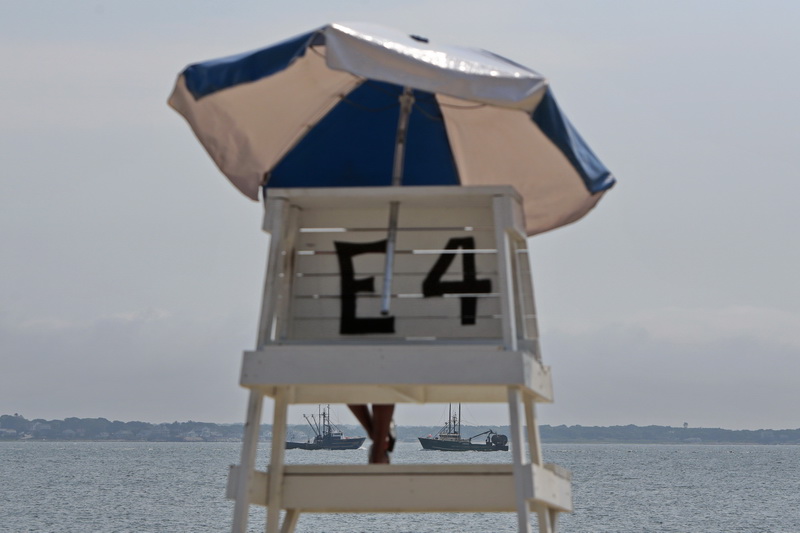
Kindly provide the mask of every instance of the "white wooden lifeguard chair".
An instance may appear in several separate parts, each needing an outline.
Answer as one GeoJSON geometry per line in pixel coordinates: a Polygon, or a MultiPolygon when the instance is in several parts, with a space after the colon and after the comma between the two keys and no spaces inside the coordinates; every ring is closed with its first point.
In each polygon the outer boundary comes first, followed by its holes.
{"type": "Polygon", "coordinates": [[[250,504],[267,506],[267,533],[292,532],[301,512],[517,512],[519,532],[531,532],[531,512],[538,514],[539,533],[554,533],[558,513],[572,511],[570,472],[543,462],[534,404],[553,401],[550,369],[541,360],[521,198],[512,187],[418,187],[269,189],[263,228],[271,237],[257,349],[244,353],[240,385],[251,390],[240,465],[231,467],[227,496],[235,500],[233,533],[246,531],[250,504]],[[469,465],[283,465],[288,405],[307,403],[383,404],[402,403],[501,402],[509,404],[513,463],[469,465]],[[270,462],[265,473],[254,470],[264,396],[275,400],[270,462]],[[387,218],[392,203],[400,207],[395,235],[387,240],[387,218]],[[387,314],[382,308],[381,287],[388,276],[392,306],[387,314]],[[474,479],[480,475],[480,492],[461,481],[474,479]],[[387,245],[394,250],[386,270],[387,245]]]}

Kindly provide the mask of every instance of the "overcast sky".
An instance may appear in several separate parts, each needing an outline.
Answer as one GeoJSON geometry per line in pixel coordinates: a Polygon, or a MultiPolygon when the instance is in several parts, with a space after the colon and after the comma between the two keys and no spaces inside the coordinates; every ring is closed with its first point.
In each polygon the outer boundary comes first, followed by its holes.
{"type": "MultiPolygon", "coordinates": [[[[800,4],[794,0],[614,1],[330,1],[23,1],[0,1],[0,405],[0,414],[18,413],[28,418],[102,417],[119,420],[243,422],[247,395],[237,384],[242,351],[254,347],[266,250],[260,227],[262,207],[241,195],[217,170],[180,116],[165,105],[177,74],[190,63],[265,46],[333,21],[367,20],[450,43],[483,47],[546,74],[563,110],[619,181],[587,218],[531,240],[544,358],[553,370],[556,402],[539,408],[540,422],[553,425],[682,425],[744,429],[800,427],[800,300],[797,199],[800,195],[798,165],[800,4]]],[[[443,406],[400,406],[397,424],[438,424],[443,406]]],[[[469,405],[465,410],[468,423],[507,424],[506,407],[469,405]]],[[[300,423],[304,408],[293,407],[290,421],[300,423]]],[[[344,407],[337,409],[340,422],[352,423],[344,407]]]]}

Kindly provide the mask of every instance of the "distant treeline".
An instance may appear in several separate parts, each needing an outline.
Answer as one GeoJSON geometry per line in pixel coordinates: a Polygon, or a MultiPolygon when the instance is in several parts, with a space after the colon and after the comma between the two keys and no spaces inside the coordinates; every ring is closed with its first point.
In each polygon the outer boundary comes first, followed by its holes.
{"type": "MultiPolygon", "coordinates": [[[[786,430],[730,430],[715,428],[699,428],[659,426],[637,426],[633,425],[605,427],[591,426],[561,426],[540,425],[539,430],[542,443],[591,443],[666,444],[800,444],[800,429],[786,430]]],[[[433,428],[423,427],[398,427],[399,440],[414,440],[419,436],[424,436],[432,432],[433,428]]],[[[490,427],[470,426],[462,426],[462,436],[470,437],[488,429],[490,427]]],[[[509,426],[498,426],[491,429],[510,436],[509,426]]]]}
{"type": "Polygon", "coordinates": [[[800,444],[800,429],[784,430],[731,430],[715,428],[700,428],[657,426],[637,426],[633,425],[605,427],[587,426],[546,426],[540,426],[540,435],[543,442],[562,443],[617,443],[672,444],[800,444]]]}
{"type": "MultiPolygon", "coordinates": [[[[154,424],[136,421],[131,422],[111,421],[104,418],[67,418],[63,420],[28,419],[18,414],[0,416],[0,440],[93,440],[205,442],[242,440],[243,424],[221,424],[191,421],[154,424]]],[[[699,428],[633,425],[604,427],[590,426],[556,426],[544,425],[539,428],[543,443],[575,443],[708,444],[800,444],[800,429],[788,430],[730,430],[714,428],[699,428]]],[[[397,426],[398,441],[415,442],[418,437],[435,434],[440,428],[431,426],[397,426]]],[[[287,435],[288,440],[305,441],[314,437],[313,431],[308,425],[289,425],[287,435]]],[[[461,426],[462,436],[469,437],[483,433],[489,429],[509,435],[509,426],[461,426]]],[[[346,436],[365,436],[361,426],[339,425],[346,436]]],[[[263,424],[260,432],[262,440],[271,438],[271,424],[263,424]]]]}
{"type": "Polygon", "coordinates": [[[189,421],[157,424],[135,421],[128,422],[110,421],[104,418],[67,418],[63,420],[49,420],[39,419],[29,420],[18,414],[0,416],[0,440],[112,440],[137,441],[240,441],[243,433],[243,424],[218,424],[189,421]]]}

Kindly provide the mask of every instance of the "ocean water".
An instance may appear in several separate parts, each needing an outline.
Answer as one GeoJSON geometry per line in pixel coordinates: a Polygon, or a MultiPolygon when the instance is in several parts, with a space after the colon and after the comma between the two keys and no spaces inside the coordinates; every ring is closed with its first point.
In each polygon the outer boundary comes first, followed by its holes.
{"type": "MultiPolygon", "coordinates": [[[[18,533],[35,532],[83,533],[96,532],[221,532],[230,531],[233,502],[223,499],[229,464],[239,463],[240,443],[21,442],[0,442],[0,532],[18,533]]],[[[637,533],[641,532],[710,533],[800,533],[800,446],[648,445],[549,445],[544,446],[545,460],[572,470],[575,513],[561,515],[559,526],[561,533],[637,533]]],[[[510,513],[458,514],[302,514],[296,531],[303,533],[410,532],[516,532],[516,516],[510,513]]],[[[396,463],[511,462],[510,452],[458,453],[423,451],[416,443],[399,443],[392,459],[396,463]]],[[[351,451],[286,451],[287,463],[366,463],[366,449],[351,451]]],[[[265,519],[263,508],[251,507],[249,532],[263,531],[265,519]]],[[[261,445],[258,462],[262,470],[268,461],[268,446],[261,445]]]]}

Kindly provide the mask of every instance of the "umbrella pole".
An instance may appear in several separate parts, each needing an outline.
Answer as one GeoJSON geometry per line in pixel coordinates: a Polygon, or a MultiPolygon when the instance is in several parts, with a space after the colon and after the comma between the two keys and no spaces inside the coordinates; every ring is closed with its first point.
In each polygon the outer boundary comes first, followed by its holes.
{"type": "MultiPolygon", "coordinates": [[[[402,182],[405,147],[409,119],[414,100],[412,89],[405,86],[400,97],[400,112],[397,130],[392,179],[392,186],[401,186],[402,182]]],[[[381,305],[381,315],[388,315],[389,311],[392,288],[393,268],[398,220],[399,202],[391,201],[390,206],[384,273],[384,278],[381,305]]]]}

